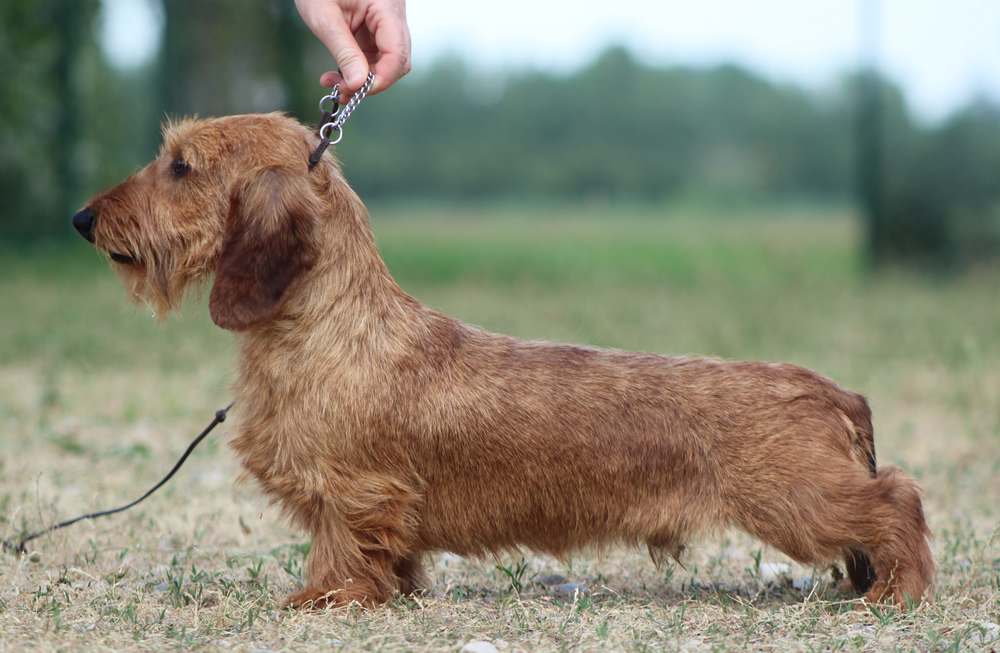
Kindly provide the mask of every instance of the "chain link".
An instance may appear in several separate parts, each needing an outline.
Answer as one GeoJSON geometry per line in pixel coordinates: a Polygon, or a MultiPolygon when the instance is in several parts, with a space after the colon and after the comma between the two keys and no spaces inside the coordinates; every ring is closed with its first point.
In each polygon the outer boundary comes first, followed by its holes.
{"type": "Polygon", "coordinates": [[[369,72],[366,82],[345,106],[341,107],[339,103],[339,84],[334,86],[330,94],[320,99],[319,106],[322,116],[317,133],[321,140],[319,144],[308,161],[309,171],[319,162],[327,148],[340,142],[343,136],[343,125],[360,103],[370,91],[374,83],[374,75],[369,72]],[[333,103],[330,111],[324,110],[324,103],[329,100],[333,103]],[[330,138],[336,130],[336,141],[330,138]]]}
{"type": "Polygon", "coordinates": [[[339,143],[343,136],[342,126],[370,91],[374,82],[374,75],[369,72],[366,82],[358,92],[353,95],[346,105],[339,109],[339,85],[335,86],[331,93],[320,101],[321,111],[323,102],[330,98],[333,102],[333,109],[331,113],[332,120],[321,126],[319,133],[322,139],[330,139],[330,146],[339,143]],[[335,129],[338,134],[336,140],[332,140],[332,134],[335,129]]]}

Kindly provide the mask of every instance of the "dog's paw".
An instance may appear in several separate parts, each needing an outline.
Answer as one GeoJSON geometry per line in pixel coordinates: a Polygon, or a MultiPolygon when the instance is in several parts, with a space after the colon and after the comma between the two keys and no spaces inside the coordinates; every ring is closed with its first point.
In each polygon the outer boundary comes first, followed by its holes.
{"type": "Polygon", "coordinates": [[[348,604],[342,598],[343,590],[338,590],[326,592],[319,592],[314,590],[306,589],[299,592],[289,594],[285,599],[282,606],[285,609],[294,609],[306,611],[315,610],[322,610],[340,607],[344,607],[348,604]]]}
{"type": "Polygon", "coordinates": [[[299,592],[288,595],[283,604],[283,608],[287,609],[310,610],[322,610],[344,608],[354,605],[358,605],[364,608],[373,608],[381,602],[372,598],[370,593],[362,591],[352,591],[354,588],[323,591],[307,588],[299,592]]]}
{"type": "Polygon", "coordinates": [[[906,602],[900,602],[900,597],[898,597],[890,585],[882,581],[876,581],[868,592],[864,594],[855,609],[860,610],[868,610],[874,608],[901,608],[906,606],[906,602]]]}

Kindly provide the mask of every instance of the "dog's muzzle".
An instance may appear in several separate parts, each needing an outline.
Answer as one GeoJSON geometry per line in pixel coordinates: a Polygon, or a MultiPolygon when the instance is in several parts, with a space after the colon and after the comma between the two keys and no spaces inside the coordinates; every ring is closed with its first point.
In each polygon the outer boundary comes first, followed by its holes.
{"type": "Polygon", "coordinates": [[[88,241],[93,244],[95,242],[94,233],[94,228],[96,224],[96,213],[89,207],[81,210],[74,215],[72,219],[72,224],[81,235],[88,241]]]}
{"type": "MultiPolygon", "coordinates": [[[[96,224],[97,215],[89,206],[75,214],[72,220],[73,225],[81,235],[88,241],[93,244],[95,243],[94,229],[96,224]]],[[[136,262],[135,258],[131,256],[108,251],[110,258],[117,263],[129,265],[136,262]]]]}

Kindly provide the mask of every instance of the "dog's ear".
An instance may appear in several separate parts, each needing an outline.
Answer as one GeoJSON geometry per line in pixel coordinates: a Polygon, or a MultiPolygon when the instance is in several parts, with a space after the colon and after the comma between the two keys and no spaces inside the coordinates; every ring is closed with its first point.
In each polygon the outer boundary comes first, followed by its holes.
{"type": "Polygon", "coordinates": [[[230,198],[230,206],[213,287],[210,294],[210,314],[217,325],[228,330],[239,331],[267,322],[275,316],[289,297],[293,294],[304,273],[313,267],[318,257],[318,248],[315,241],[314,224],[322,209],[322,202],[312,190],[305,174],[280,168],[268,168],[256,172],[236,184],[230,198]]]}

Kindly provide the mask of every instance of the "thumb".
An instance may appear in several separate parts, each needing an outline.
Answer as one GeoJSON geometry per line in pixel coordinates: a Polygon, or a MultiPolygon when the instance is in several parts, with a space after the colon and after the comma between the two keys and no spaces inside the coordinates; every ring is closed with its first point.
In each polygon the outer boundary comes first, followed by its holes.
{"type": "Polygon", "coordinates": [[[369,71],[369,64],[346,20],[341,12],[335,12],[322,27],[317,35],[330,51],[340,68],[341,74],[348,89],[352,91],[357,91],[363,86],[369,71]]]}

